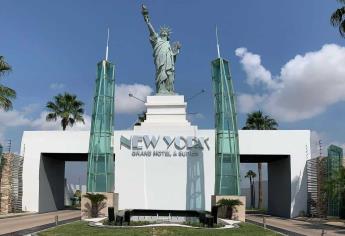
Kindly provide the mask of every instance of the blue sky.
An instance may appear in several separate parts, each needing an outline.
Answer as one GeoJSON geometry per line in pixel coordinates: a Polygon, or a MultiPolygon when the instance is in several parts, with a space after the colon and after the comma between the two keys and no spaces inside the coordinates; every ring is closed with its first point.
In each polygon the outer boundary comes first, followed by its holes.
{"type": "MultiPolygon", "coordinates": [[[[312,146],[316,147],[315,140],[322,139],[325,145],[331,142],[341,145],[345,143],[344,109],[345,90],[339,90],[345,82],[340,76],[342,71],[339,65],[344,65],[344,39],[340,38],[337,29],[331,27],[328,16],[340,5],[335,1],[296,0],[282,1],[273,0],[255,1],[214,1],[177,0],[175,1],[144,1],[150,12],[152,22],[158,31],[160,25],[168,25],[174,30],[170,41],[181,41],[182,48],[176,64],[176,91],[188,97],[204,88],[207,92],[188,103],[188,111],[201,113],[203,115],[191,116],[192,122],[202,128],[210,128],[214,127],[213,112],[213,100],[211,92],[210,61],[216,57],[215,25],[218,25],[222,56],[230,61],[235,90],[238,97],[239,123],[243,127],[247,111],[262,109],[278,120],[280,129],[312,129],[313,135],[312,146]],[[332,58],[334,62],[327,64],[332,58]],[[278,86],[269,86],[273,83],[278,86]]],[[[3,78],[1,82],[17,91],[18,97],[14,102],[14,109],[9,113],[0,112],[0,139],[3,143],[8,139],[12,140],[14,150],[19,151],[22,130],[55,129],[57,125],[45,124],[44,117],[45,104],[56,94],[66,91],[76,94],[85,104],[86,114],[90,115],[97,62],[103,58],[105,53],[106,29],[110,27],[110,59],[116,66],[116,82],[122,92],[117,95],[117,102],[120,108],[116,116],[116,129],[127,129],[136,119],[136,114],[140,112],[141,105],[122,97],[129,90],[134,89],[139,96],[145,96],[154,86],[154,69],[151,46],[148,40],[148,33],[141,14],[139,1],[42,1],[36,0],[30,1],[2,0],[0,10],[1,33],[0,42],[0,52],[13,67],[13,72],[3,78]]],[[[80,125],[75,129],[84,129],[80,125]]]]}

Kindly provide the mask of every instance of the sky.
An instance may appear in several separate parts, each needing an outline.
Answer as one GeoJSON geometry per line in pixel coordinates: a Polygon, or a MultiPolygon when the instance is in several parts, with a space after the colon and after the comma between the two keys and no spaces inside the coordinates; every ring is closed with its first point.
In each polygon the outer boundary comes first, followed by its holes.
{"type": "Polygon", "coordinates": [[[182,47],[176,62],[175,92],[188,98],[204,89],[205,93],[188,102],[188,112],[190,121],[203,129],[214,128],[212,87],[210,62],[217,57],[215,33],[215,26],[218,26],[221,56],[230,61],[232,77],[237,98],[238,121],[240,128],[244,126],[247,113],[260,109],[277,120],[280,129],[310,129],[312,133],[312,158],[318,154],[318,140],[322,140],[322,152],[325,153],[328,143],[345,146],[344,104],[345,96],[345,40],[340,37],[337,29],[332,27],[329,22],[330,14],[340,5],[335,1],[295,0],[283,1],[271,0],[253,1],[204,0],[146,1],[106,1],[66,0],[54,1],[34,0],[30,1],[2,0],[0,10],[1,33],[0,42],[0,53],[12,67],[13,71],[1,78],[0,83],[17,90],[17,96],[13,104],[13,110],[8,112],[0,111],[0,141],[6,146],[7,140],[12,140],[12,150],[19,153],[21,138],[24,130],[50,130],[61,129],[59,124],[45,122],[46,103],[59,93],[67,92],[75,94],[85,103],[85,125],[78,124],[71,130],[89,130],[97,62],[105,58],[106,28],[110,28],[109,59],[116,67],[115,129],[129,129],[144,108],[142,103],[128,97],[129,91],[141,99],[154,92],[154,67],[147,29],[140,11],[141,3],[145,4],[149,9],[152,23],[158,32],[160,26],[167,25],[172,28],[171,42],[180,41],[182,47]]]}

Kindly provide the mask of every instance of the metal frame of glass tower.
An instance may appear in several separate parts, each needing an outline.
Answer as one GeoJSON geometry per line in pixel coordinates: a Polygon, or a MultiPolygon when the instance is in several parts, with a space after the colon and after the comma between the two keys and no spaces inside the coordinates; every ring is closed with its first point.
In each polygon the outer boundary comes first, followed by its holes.
{"type": "Polygon", "coordinates": [[[113,138],[114,105],[115,85],[114,74],[114,65],[106,60],[103,60],[97,64],[97,72],[96,87],[93,106],[92,121],[91,126],[89,146],[88,161],[87,184],[87,192],[114,192],[114,161],[113,138]]]}
{"type": "Polygon", "coordinates": [[[216,166],[215,173],[215,195],[240,195],[240,188],[239,183],[240,179],[239,168],[240,159],[239,152],[238,131],[237,124],[237,116],[236,112],[234,91],[230,74],[229,65],[228,61],[225,60],[220,57],[212,61],[212,77],[214,98],[215,116],[216,143],[215,166],[216,166]]]}

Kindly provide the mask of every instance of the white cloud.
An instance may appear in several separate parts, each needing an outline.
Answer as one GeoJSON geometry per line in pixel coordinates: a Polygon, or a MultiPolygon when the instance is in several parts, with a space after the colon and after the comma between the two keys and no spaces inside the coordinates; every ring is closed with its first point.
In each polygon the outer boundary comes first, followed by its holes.
{"type": "Polygon", "coordinates": [[[265,97],[258,95],[244,94],[240,94],[237,98],[237,100],[240,114],[241,113],[248,113],[254,110],[258,110],[258,108],[261,103],[265,98],[265,97]]]}
{"type": "Polygon", "coordinates": [[[241,63],[246,73],[247,77],[247,83],[252,86],[259,84],[263,84],[269,88],[274,88],[278,85],[276,83],[272,78],[271,72],[264,68],[266,67],[261,65],[261,58],[259,55],[251,53],[247,49],[242,47],[243,48],[240,48],[236,49],[235,54],[239,57],[241,58],[241,63]]]}
{"type": "Polygon", "coordinates": [[[59,90],[64,88],[65,86],[65,84],[61,83],[52,83],[51,85],[50,83],[50,88],[54,90],[59,90]]]}
{"type": "Polygon", "coordinates": [[[321,156],[327,156],[328,154],[328,150],[327,150],[330,145],[335,145],[344,149],[345,151],[345,143],[341,142],[337,140],[333,140],[329,139],[326,133],[320,132],[314,130],[312,131],[311,132],[311,157],[314,158],[319,157],[320,155],[320,148],[321,150],[321,156]],[[321,145],[320,143],[321,140],[321,145]]]}
{"type": "Polygon", "coordinates": [[[0,127],[15,127],[20,126],[29,125],[31,121],[26,117],[25,116],[26,111],[25,110],[23,111],[12,110],[7,112],[0,110],[0,127]]]}
{"type": "MultiPolygon", "coordinates": [[[[24,130],[62,130],[62,128],[59,120],[55,122],[50,122],[46,121],[46,116],[47,112],[41,112],[38,118],[31,118],[29,117],[32,112],[37,110],[37,104],[31,104],[26,107],[20,110],[13,110],[6,112],[0,110],[0,143],[5,143],[5,134],[8,129],[14,128],[24,130]]],[[[75,130],[73,131],[82,130],[90,130],[91,124],[91,116],[84,114],[85,124],[81,123],[75,123],[73,127],[67,127],[67,130],[75,130]]]]}
{"type": "Polygon", "coordinates": [[[129,93],[133,94],[136,97],[144,101],[146,101],[146,97],[152,93],[153,89],[150,87],[146,85],[138,84],[120,84],[115,86],[115,113],[137,114],[141,113],[145,108],[144,103],[132,97],[129,97],[129,93]]]}
{"type": "MultiPolygon", "coordinates": [[[[46,116],[48,112],[41,112],[40,116],[36,119],[32,120],[30,127],[31,127],[36,130],[62,130],[61,124],[59,119],[56,121],[46,121],[46,116]]],[[[73,127],[68,126],[66,129],[67,130],[77,131],[78,130],[90,130],[91,124],[91,117],[88,115],[84,114],[83,116],[84,118],[85,124],[79,122],[74,124],[73,127]]]]}
{"type": "MultiPolygon", "coordinates": [[[[322,134],[318,132],[313,130],[314,131],[311,131],[310,143],[311,151],[311,157],[314,158],[320,156],[320,146],[319,142],[321,139],[321,145],[323,145],[324,139],[324,134],[322,134]]],[[[323,156],[325,154],[322,149],[321,147],[321,152],[323,156]]]]}
{"type": "MultiPolygon", "coordinates": [[[[290,122],[311,118],[325,111],[327,107],[334,104],[345,100],[345,81],[344,77],[345,73],[345,48],[334,44],[326,44],[319,51],[309,52],[304,55],[298,55],[283,66],[280,75],[275,78],[272,83],[266,78],[257,79],[264,82],[264,88],[272,89],[263,95],[246,95],[246,101],[257,101],[257,96],[266,98],[258,102],[258,106],[279,120],[290,122]]],[[[252,62],[242,59],[247,55],[255,55],[242,49],[242,54],[237,51],[237,54],[240,58],[249,81],[252,80],[250,75],[252,62]]],[[[258,69],[261,65],[261,61],[256,59],[258,69]]],[[[238,110],[248,110],[248,104],[244,103],[247,107],[241,108],[238,110]]]]}

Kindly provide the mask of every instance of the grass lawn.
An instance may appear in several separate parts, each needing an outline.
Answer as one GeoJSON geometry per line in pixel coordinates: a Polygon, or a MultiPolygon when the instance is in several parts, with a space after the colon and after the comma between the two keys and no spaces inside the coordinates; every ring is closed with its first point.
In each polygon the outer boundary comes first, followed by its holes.
{"type": "Polygon", "coordinates": [[[78,221],[76,222],[60,226],[43,231],[37,235],[44,236],[51,236],[74,235],[93,235],[106,236],[110,235],[125,236],[159,236],[164,235],[203,236],[228,236],[230,235],[237,236],[254,235],[252,236],[269,235],[267,236],[280,235],[273,232],[251,224],[247,223],[241,224],[239,229],[192,229],[176,227],[166,227],[144,228],[120,229],[105,229],[92,227],[88,226],[85,222],[78,221]]]}

